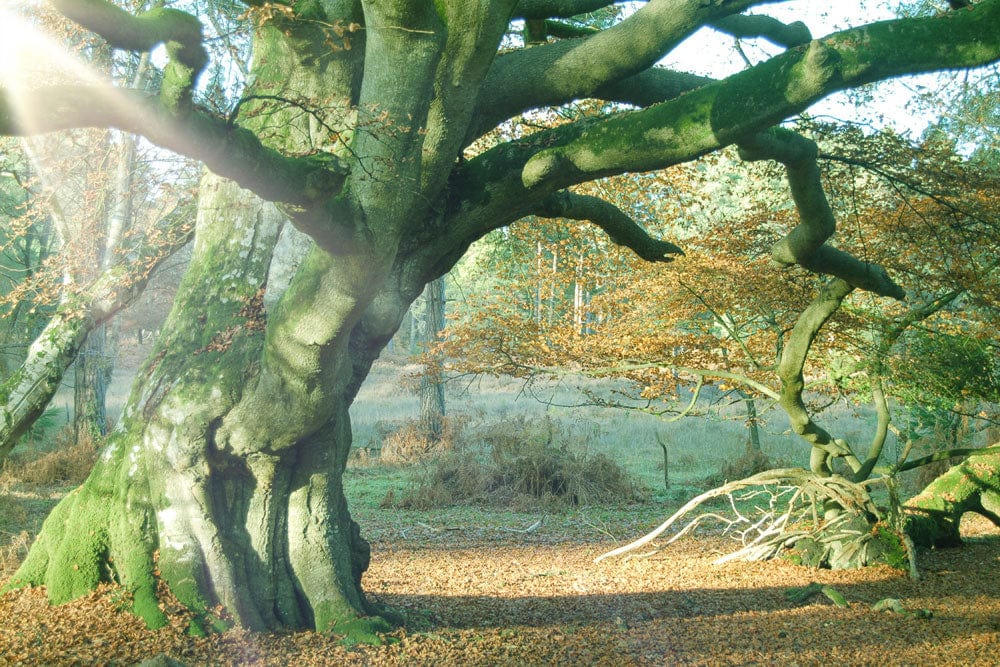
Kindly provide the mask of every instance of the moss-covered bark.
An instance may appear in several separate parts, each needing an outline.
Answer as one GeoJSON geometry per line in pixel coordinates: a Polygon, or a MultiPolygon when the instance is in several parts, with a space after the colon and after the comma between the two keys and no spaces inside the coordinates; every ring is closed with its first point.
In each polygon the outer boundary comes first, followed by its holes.
{"type": "Polygon", "coordinates": [[[905,505],[907,513],[906,530],[916,544],[926,546],[956,546],[962,543],[959,531],[962,517],[966,512],[979,513],[1000,527],[1000,452],[994,450],[971,455],[963,462],[953,467],[936,479],[905,505]]]}
{"type": "MultiPolygon", "coordinates": [[[[90,591],[99,581],[118,581],[131,593],[134,610],[154,627],[164,622],[157,595],[161,583],[198,616],[193,631],[203,631],[220,624],[219,606],[240,625],[251,628],[310,628],[357,633],[386,628],[360,589],[370,552],[347,508],[341,478],[351,444],[348,407],[360,383],[348,351],[353,332],[389,271],[392,256],[360,235],[332,252],[313,246],[283,294],[272,294],[270,313],[263,306],[272,255],[284,218],[277,210],[216,175],[206,174],[201,185],[193,257],[156,347],[137,380],[120,422],[87,482],[56,507],[29,556],[8,585],[47,585],[52,602],[66,601],[90,591]]],[[[286,33],[268,28],[261,36],[261,90],[275,92],[270,86],[284,72],[285,84],[310,95],[338,89],[349,103],[355,81],[330,63],[304,58],[286,33]]],[[[301,114],[299,108],[264,97],[245,108],[261,137],[288,152],[332,141],[321,129],[331,127],[332,119],[301,114]]],[[[393,331],[403,313],[396,310],[378,325],[393,331]]],[[[369,345],[365,370],[382,345],[369,345]]],[[[314,212],[296,221],[317,222],[314,212]]]]}

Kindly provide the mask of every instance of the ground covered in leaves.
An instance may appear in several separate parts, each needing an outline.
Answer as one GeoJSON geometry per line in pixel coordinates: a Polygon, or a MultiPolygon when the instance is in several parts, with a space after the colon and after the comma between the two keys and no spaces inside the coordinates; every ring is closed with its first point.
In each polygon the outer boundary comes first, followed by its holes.
{"type": "Polygon", "coordinates": [[[650,556],[593,562],[593,558],[615,544],[602,531],[601,519],[583,513],[549,517],[528,533],[534,517],[513,515],[491,518],[473,514],[415,515],[402,512],[362,519],[373,539],[374,560],[364,582],[371,596],[405,611],[410,626],[387,638],[383,646],[341,646],[334,638],[313,633],[255,634],[237,630],[198,640],[185,635],[182,615],[169,627],[153,633],[116,606],[116,592],[108,589],[59,607],[48,607],[42,589],[0,595],[0,665],[116,664],[129,665],[163,653],[186,664],[564,665],[897,664],[996,665],[1000,654],[1000,533],[986,523],[967,521],[968,544],[960,549],[922,552],[920,582],[884,567],[850,572],[817,571],[783,562],[711,564],[715,553],[727,544],[716,536],[687,539],[650,556]],[[814,582],[831,585],[849,601],[849,608],[837,607],[821,593],[799,604],[788,598],[788,589],[814,582]],[[932,618],[871,609],[874,602],[896,597],[907,611],[930,610],[932,618]]]}

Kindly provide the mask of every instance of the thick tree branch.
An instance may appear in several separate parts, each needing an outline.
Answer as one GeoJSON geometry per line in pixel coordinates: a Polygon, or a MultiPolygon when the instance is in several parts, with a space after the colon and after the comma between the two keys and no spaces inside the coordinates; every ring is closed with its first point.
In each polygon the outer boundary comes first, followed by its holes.
{"type": "Polygon", "coordinates": [[[842,278],[855,287],[900,299],[906,297],[902,288],[895,284],[882,267],[864,262],[847,253],[823,244],[835,233],[836,222],[823,188],[817,159],[818,149],[815,142],[787,129],[773,127],[770,131],[756,135],[740,144],[740,155],[745,160],[752,161],[768,159],[783,163],[796,208],[801,222],[771,249],[772,258],[783,267],[798,264],[813,272],[830,274],[842,278]]]}
{"type": "MultiPolygon", "coordinates": [[[[110,86],[83,86],[65,85],[16,92],[0,88],[0,134],[24,136],[80,127],[111,127],[141,135],[157,145],[202,162],[216,174],[229,178],[265,199],[299,208],[312,210],[331,205],[341,190],[349,166],[338,157],[324,153],[299,157],[289,157],[264,146],[252,131],[229,125],[227,121],[197,110],[179,118],[157,100],[142,93],[120,90],[110,86]]],[[[303,230],[321,242],[342,233],[317,221],[303,230]]]]}
{"type": "Polygon", "coordinates": [[[704,86],[677,99],[636,112],[612,115],[594,123],[572,141],[540,151],[526,165],[522,177],[527,188],[557,189],[588,180],[627,171],[648,171],[687,161],[775,125],[833,92],[900,75],[987,64],[1000,58],[1000,0],[984,0],[968,10],[931,17],[892,20],[844,31],[793,49],[720,82],[704,86]]]}
{"type": "Polygon", "coordinates": [[[478,105],[480,122],[469,134],[476,136],[487,131],[502,121],[526,110],[541,106],[562,104],[578,98],[591,96],[598,88],[648,69],[706,22],[743,10],[761,0],[722,0],[708,4],[697,0],[651,0],[648,4],[617,25],[585,38],[560,41],[510,53],[496,58],[486,78],[478,105]]]}
{"type": "Polygon", "coordinates": [[[654,67],[624,79],[602,86],[592,93],[595,98],[629,104],[640,107],[644,107],[674,99],[682,94],[712,83],[717,83],[716,79],[658,67],[654,67]]]}
{"type": "Polygon", "coordinates": [[[148,51],[160,44],[165,44],[169,58],[160,92],[160,98],[166,107],[176,112],[192,110],[192,93],[198,77],[208,62],[208,54],[203,44],[202,27],[197,18],[179,10],[159,7],[135,16],[104,0],[51,0],[52,5],[68,18],[105,39],[111,47],[139,52],[148,51]]]}
{"type": "Polygon", "coordinates": [[[569,18],[573,16],[590,12],[615,4],[622,0],[520,0],[511,18],[516,19],[530,19],[569,18]]]}
{"type": "Polygon", "coordinates": [[[587,26],[574,25],[560,21],[546,20],[544,26],[546,35],[562,39],[566,39],[582,37],[587,37],[597,33],[600,29],[587,26]]]}
{"type": "Polygon", "coordinates": [[[793,431],[812,445],[813,451],[811,462],[812,470],[817,473],[830,473],[828,459],[832,456],[846,456],[854,469],[860,468],[860,464],[855,457],[846,442],[834,439],[832,435],[813,421],[804,403],[802,395],[805,387],[803,370],[811,345],[822,327],[836,311],[854,287],[840,278],[834,278],[822,288],[820,292],[799,317],[784,346],[778,369],[778,375],[782,385],[779,403],[788,415],[793,431]]]}
{"type": "Polygon", "coordinates": [[[786,24],[770,16],[738,14],[726,17],[713,22],[711,26],[720,31],[731,35],[737,38],[763,38],[777,45],[788,48],[808,43],[813,38],[807,26],[801,21],[786,24]]]}
{"type": "Polygon", "coordinates": [[[668,262],[673,260],[672,255],[683,255],[681,248],[669,242],[653,238],[629,216],[612,204],[596,197],[560,191],[544,199],[535,211],[537,216],[547,218],[565,218],[590,221],[605,231],[611,240],[618,245],[632,249],[640,258],[655,262],[668,262]]]}

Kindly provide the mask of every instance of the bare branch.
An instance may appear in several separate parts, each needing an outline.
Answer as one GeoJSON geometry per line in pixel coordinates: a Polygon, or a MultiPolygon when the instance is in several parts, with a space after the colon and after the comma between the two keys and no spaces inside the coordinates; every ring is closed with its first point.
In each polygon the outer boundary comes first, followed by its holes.
{"type": "Polygon", "coordinates": [[[807,508],[798,501],[806,499],[827,499],[847,510],[837,519],[825,523],[820,530],[830,533],[835,531],[838,522],[846,522],[853,514],[878,515],[878,511],[863,487],[838,476],[823,476],[798,468],[788,468],[765,471],[744,479],[730,482],[701,494],[692,499],[656,528],[637,540],[598,556],[594,562],[627,553],[650,543],[691,512],[711,499],[728,496],[735,519],[728,519],[716,513],[707,514],[696,517],[668,540],[667,545],[688,533],[706,518],[712,518],[726,525],[726,532],[737,531],[743,546],[735,552],[721,557],[717,563],[733,559],[758,560],[772,557],[798,538],[810,536],[810,531],[789,529],[794,519],[801,518],[807,508]],[[765,493],[770,487],[771,501],[768,507],[759,510],[756,517],[745,516],[737,508],[732,494],[759,486],[765,493]]]}
{"type": "Polygon", "coordinates": [[[824,245],[835,232],[836,221],[823,189],[817,157],[818,149],[815,142],[785,128],[773,128],[740,143],[740,156],[745,160],[752,161],[769,159],[780,162],[785,166],[787,178],[799,217],[800,223],[772,248],[771,254],[775,261],[784,266],[798,264],[814,272],[831,274],[845,280],[855,287],[868,290],[880,295],[903,299],[906,294],[888,275],[882,267],[864,262],[843,251],[824,245]]]}
{"type": "Polygon", "coordinates": [[[937,462],[942,461],[946,461],[952,458],[957,457],[973,455],[983,455],[996,453],[1000,453],[1000,444],[982,448],[958,448],[938,451],[926,456],[906,462],[894,468],[892,472],[896,473],[911,470],[937,462]]]}
{"type": "Polygon", "coordinates": [[[613,242],[621,246],[630,248],[642,259],[655,262],[666,262],[673,261],[671,255],[684,255],[683,251],[677,246],[669,242],[653,238],[628,215],[612,204],[594,196],[583,195],[564,191],[560,191],[551,195],[541,202],[535,211],[536,215],[546,218],[565,218],[590,221],[605,231],[613,242]]]}

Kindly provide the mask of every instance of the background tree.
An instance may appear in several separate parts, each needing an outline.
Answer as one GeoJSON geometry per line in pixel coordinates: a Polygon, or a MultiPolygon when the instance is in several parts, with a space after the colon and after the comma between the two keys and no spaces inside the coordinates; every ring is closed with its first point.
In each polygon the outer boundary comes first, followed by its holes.
{"type": "MultiPolygon", "coordinates": [[[[306,627],[337,631],[381,627],[359,585],[370,552],[347,508],[340,481],[351,443],[348,409],[373,362],[427,283],[447,272],[477,238],[533,214],[589,220],[646,260],[663,261],[678,253],[676,245],[652,239],[626,212],[600,198],[566,189],[611,174],[667,168],[736,142],[763,151],[784,149],[785,134],[768,129],[834,91],[912,72],[975,66],[1000,58],[1000,1],[986,0],[958,13],[860,27],[812,41],[800,29],[784,53],[724,80],[714,81],[654,66],[700,26],[726,19],[730,31],[753,1],[654,0],[604,30],[522,49],[510,35],[511,21],[556,21],[612,4],[600,1],[412,2],[405,0],[250,5],[254,26],[250,78],[238,102],[222,116],[196,102],[196,83],[208,63],[199,19],[176,9],[154,9],[135,17],[102,0],[56,0],[55,6],[118,49],[141,52],[164,42],[168,57],[156,97],[87,82],[22,86],[6,81],[0,106],[0,132],[21,134],[92,125],[117,127],[204,163],[210,171],[202,178],[193,257],[156,347],[140,374],[122,419],[87,482],[54,510],[11,585],[44,584],[55,603],[81,595],[105,578],[121,582],[132,594],[134,609],[153,626],[164,622],[156,590],[161,581],[204,622],[212,623],[218,604],[245,627],[306,627]],[[554,107],[586,97],[636,105],[634,112],[606,109],[481,150],[467,150],[485,132],[535,107],[554,107]],[[268,295],[270,264],[284,216],[314,242],[284,293],[268,295]],[[271,203],[251,199],[240,187],[271,203]]],[[[897,294],[895,285],[857,270],[857,261],[823,246],[833,229],[802,247],[790,240],[793,262],[883,294],[897,294]]]]}

